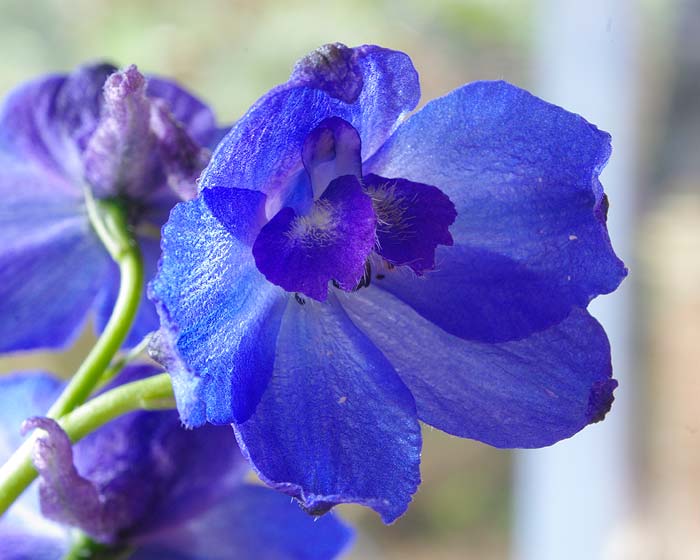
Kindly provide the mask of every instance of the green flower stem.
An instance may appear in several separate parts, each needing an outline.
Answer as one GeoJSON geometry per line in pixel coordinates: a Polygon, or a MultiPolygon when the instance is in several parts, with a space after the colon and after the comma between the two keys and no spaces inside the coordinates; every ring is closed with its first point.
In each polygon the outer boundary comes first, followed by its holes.
{"type": "Polygon", "coordinates": [[[104,372],[100,378],[98,383],[95,388],[96,391],[101,389],[110,382],[130,363],[139,358],[140,355],[146,351],[150,343],[151,337],[153,333],[149,333],[135,346],[127,351],[122,355],[117,357],[104,372]]]}
{"type": "Polygon", "coordinates": [[[88,212],[93,227],[119,267],[121,278],[119,291],[112,314],[101,336],[63,392],[47,413],[49,417],[60,418],[84,402],[90,395],[126,338],[135,318],[142,295],[144,276],[141,253],[138,245],[129,233],[124,210],[118,203],[110,201],[96,201],[88,197],[87,202],[88,212]]]}
{"type": "MultiPolygon", "coordinates": [[[[110,421],[124,414],[137,410],[162,410],[175,408],[175,403],[170,376],[164,373],[119,386],[98,396],[61,418],[58,422],[74,443],[110,421]]],[[[30,436],[0,470],[0,516],[4,513],[14,501],[36,477],[37,473],[30,460],[35,438],[30,436]]]]}

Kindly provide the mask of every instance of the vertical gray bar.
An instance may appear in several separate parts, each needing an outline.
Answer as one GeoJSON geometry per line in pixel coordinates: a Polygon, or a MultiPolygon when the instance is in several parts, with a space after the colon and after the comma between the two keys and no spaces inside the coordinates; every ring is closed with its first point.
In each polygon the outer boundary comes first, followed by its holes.
{"type": "MultiPolygon", "coordinates": [[[[515,528],[513,557],[518,560],[603,560],[620,558],[621,537],[631,509],[631,484],[630,429],[635,378],[631,345],[631,303],[632,283],[628,278],[614,295],[599,298],[590,309],[605,327],[611,341],[615,376],[621,382],[612,411],[604,422],[587,428],[572,439],[543,450],[516,452],[515,481],[515,528]]],[[[638,87],[636,38],[639,4],[631,0],[540,0],[535,21],[534,94],[583,116],[613,136],[613,155],[601,178],[610,199],[609,228],[613,244],[619,256],[631,267],[635,192],[637,91],[638,87]]]]}

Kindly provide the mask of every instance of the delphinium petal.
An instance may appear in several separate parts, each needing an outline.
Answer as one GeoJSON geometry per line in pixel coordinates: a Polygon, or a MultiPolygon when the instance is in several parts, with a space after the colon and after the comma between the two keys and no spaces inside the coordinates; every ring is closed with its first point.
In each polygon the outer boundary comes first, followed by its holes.
{"type": "Polygon", "coordinates": [[[365,169],[386,176],[399,176],[437,186],[453,201],[459,215],[451,231],[457,247],[439,249],[436,257],[441,264],[427,282],[416,282],[405,276],[396,276],[386,283],[387,289],[451,334],[474,340],[497,341],[517,339],[562,321],[573,307],[585,308],[593,297],[615,290],[627,272],[613,251],[599,207],[605,202],[598,177],[610,154],[610,136],[582,119],[505,82],[481,82],[464,86],[444,97],[431,102],[405,122],[370,161],[365,164],[365,169]]]}
{"type": "Polygon", "coordinates": [[[291,298],[280,329],[274,372],[264,395],[251,419],[235,426],[240,445],[262,479],[273,487],[298,498],[304,508],[313,513],[322,513],[339,502],[357,502],[375,509],[386,522],[391,522],[404,512],[420,481],[418,469],[421,445],[421,436],[412,396],[395,372],[389,362],[343,312],[334,295],[324,304],[310,301],[302,306],[291,298]]]}
{"type": "Polygon", "coordinates": [[[144,543],[131,558],[135,560],[227,560],[231,558],[254,558],[258,560],[328,560],[336,557],[352,543],[352,531],[332,517],[313,519],[301,511],[285,496],[265,488],[248,485],[242,485],[228,494],[219,502],[189,523],[174,530],[159,533],[144,543]]]}
{"type": "Polygon", "coordinates": [[[150,287],[151,292],[158,294],[158,309],[164,319],[163,351],[160,358],[173,376],[173,385],[183,421],[189,426],[199,426],[206,422],[227,423],[246,420],[254,410],[272,372],[277,333],[285,303],[282,290],[267,281],[257,268],[252,253],[252,245],[264,221],[265,196],[261,193],[242,189],[208,189],[201,197],[176,207],[163,231],[164,252],[159,274],[150,287]],[[183,268],[173,254],[186,256],[191,267],[183,268]],[[174,324],[187,324],[188,328],[175,331],[169,327],[174,324]],[[190,365],[182,366],[179,355],[187,356],[190,365]],[[211,373],[201,376],[202,367],[211,373]]]}
{"type": "Polygon", "coordinates": [[[587,425],[602,419],[612,403],[612,391],[618,385],[611,377],[610,348],[602,327],[584,310],[574,310],[568,318],[556,325],[520,340],[495,343],[462,340],[435,327],[400,300],[378,288],[371,288],[342,302],[356,325],[370,338],[390,361],[415,398],[420,420],[451,434],[479,440],[497,447],[542,447],[571,436],[587,425]]]}
{"type": "Polygon", "coordinates": [[[353,83],[362,82],[358,96],[340,94],[347,102],[337,96],[340,92],[328,82],[320,83],[313,68],[320,61],[308,60],[304,65],[307,71],[301,72],[298,67],[290,81],[275,88],[257,102],[237,123],[217,148],[218,156],[202,178],[201,187],[233,187],[261,190],[274,199],[270,202],[280,208],[288,196],[293,196],[298,184],[308,184],[303,168],[301,153],[306,137],[324,118],[336,116],[348,121],[361,135],[363,159],[377,150],[402,118],[416,106],[420,93],[417,74],[410,60],[405,54],[375,46],[367,46],[351,49],[338,44],[329,49],[330,64],[323,62],[320,72],[329,71],[336,77],[346,74],[334,69],[335,65],[345,65],[349,55],[357,69],[351,72],[353,83]],[[239,163],[233,168],[221,163],[234,159],[239,163]]]}

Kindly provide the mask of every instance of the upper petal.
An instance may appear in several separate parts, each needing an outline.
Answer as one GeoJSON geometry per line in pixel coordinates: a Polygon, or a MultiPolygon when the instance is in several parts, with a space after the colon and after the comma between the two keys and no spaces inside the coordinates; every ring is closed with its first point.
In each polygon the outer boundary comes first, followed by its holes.
{"type": "Polygon", "coordinates": [[[272,378],[254,414],[245,422],[234,426],[241,448],[263,481],[281,491],[296,497],[310,513],[322,513],[338,503],[355,502],[375,509],[388,524],[404,513],[419,483],[419,467],[421,436],[411,395],[380,351],[354,326],[332,295],[326,303],[309,302],[302,306],[290,298],[280,329],[272,378]]]}
{"type": "MultiPolygon", "coordinates": [[[[16,158],[57,175],[80,179],[82,175],[81,153],[96,127],[102,103],[102,87],[107,77],[116,69],[107,63],[80,67],[70,75],[49,75],[22,85],[9,94],[0,110],[0,151],[13,154],[16,158]]],[[[71,184],[72,188],[80,194],[81,189],[79,184],[71,184]]]]}
{"type": "Polygon", "coordinates": [[[352,531],[331,514],[317,520],[305,514],[285,496],[265,488],[249,485],[244,485],[222,495],[217,504],[192,520],[189,524],[176,530],[162,533],[144,543],[133,556],[133,560],[159,560],[163,558],[177,558],[181,560],[223,560],[231,558],[255,558],[259,560],[331,560],[347,547],[352,538],[352,531]]]}
{"type": "Polygon", "coordinates": [[[225,186],[242,187],[262,191],[283,201],[287,199],[298,183],[307,181],[303,170],[302,149],[307,136],[324,118],[336,116],[348,121],[360,134],[363,160],[372,154],[385,140],[401,118],[417,104],[420,95],[417,75],[407,54],[368,45],[347,50],[357,69],[350,77],[336,68],[321,66],[313,69],[307,64],[305,74],[295,72],[289,82],[275,88],[256,102],[250,110],[236,123],[217,149],[201,180],[200,187],[225,186]],[[362,83],[361,90],[353,102],[348,103],[331,94],[344,87],[342,81],[350,79],[357,83],[359,75],[362,83]],[[323,84],[318,80],[323,75],[323,84]]]}
{"type": "Polygon", "coordinates": [[[463,340],[442,331],[399,300],[383,291],[372,287],[344,300],[343,304],[354,321],[389,359],[415,398],[419,416],[422,421],[454,435],[476,439],[497,447],[542,447],[571,436],[589,424],[601,420],[612,405],[612,392],[618,383],[611,378],[610,346],[602,327],[584,310],[574,309],[568,318],[556,325],[523,339],[495,344],[463,340]]]}
{"type": "Polygon", "coordinates": [[[159,271],[150,286],[150,297],[156,304],[165,333],[163,353],[171,374],[182,419],[189,426],[201,425],[207,421],[221,424],[249,418],[266,386],[272,367],[280,310],[280,297],[284,298],[284,292],[266,280],[256,267],[252,252],[252,245],[264,221],[265,197],[262,193],[240,189],[208,189],[195,200],[176,206],[163,230],[162,248],[163,252],[159,271]]]}
{"type": "MultiPolygon", "coordinates": [[[[544,284],[552,287],[560,305],[566,308],[585,307],[594,296],[614,290],[626,274],[623,263],[614,255],[606,229],[603,207],[606,203],[598,177],[610,154],[610,137],[582,119],[504,82],[480,82],[465,86],[429,104],[399,127],[383,147],[365,166],[365,170],[388,176],[398,176],[436,186],[454,202],[459,216],[450,230],[456,244],[504,257],[528,270],[535,284],[521,283],[518,287],[521,292],[536,291],[542,294],[540,306],[549,306],[553,296],[536,286],[544,284]]],[[[499,340],[528,335],[530,330],[507,333],[492,332],[485,324],[485,338],[471,332],[470,339],[499,340]]],[[[524,313],[520,307],[503,305],[497,309],[505,321],[524,313]]],[[[430,277],[424,284],[416,287],[418,297],[430,299],[430,277]]],[[[445,262],[454,257],[449,248],[441,251],[445,262]]],[[[555,323],[562,316],[553,316],[555,323]]]]}

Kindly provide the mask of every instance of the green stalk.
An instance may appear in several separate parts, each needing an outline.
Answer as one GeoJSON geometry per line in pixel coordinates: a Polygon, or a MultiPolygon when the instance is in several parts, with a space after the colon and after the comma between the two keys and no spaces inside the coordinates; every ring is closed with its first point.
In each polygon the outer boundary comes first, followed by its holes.
{"type": "Polygon", "coordinates": [[[102,334],[61,395],[48,412],[48,417],[59,418],[84,402],[90,395],[126,338],[135,318],[142,295],[144,276],[141,253],[138,245],[129,233],[124,210],[118,203],[110,201],[96,201],[87,197],[87,207],[91,222],[94,228],[120,269],[120,288],[112,314],[102,334]]]}
{"type": "MultiPolygon", "coordinates": [[[[73,442],[78,441],[110,421],[124,414],[137,410],[162,410],[175,408],[175,404],[170,376],[164,373],[119,386],[98,396],[61,418],[58,422],[73,442]]],[[[0,516],[4,513],[14,501],[36,477],[37,473],[31,462],[31,455],[36,437],[30,437],[13,455],[7,463],[0,468],[0,516]]]]}

